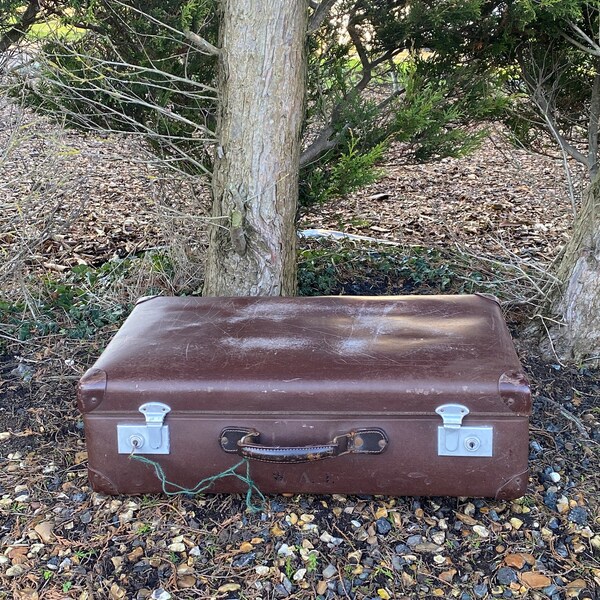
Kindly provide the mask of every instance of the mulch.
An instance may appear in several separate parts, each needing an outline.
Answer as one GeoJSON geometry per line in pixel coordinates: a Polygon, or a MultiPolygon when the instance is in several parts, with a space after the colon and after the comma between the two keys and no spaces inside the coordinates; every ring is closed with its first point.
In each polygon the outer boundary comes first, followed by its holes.
{"type": "MultiPolygon", "coordinates": [[[[0,357],[0,599],[57,599],[328,598],[458,598],[594,599],[600,596],[600,508],[599,504],[600,378],[597,371],[540,359],[526,334],[522,315],[507,314],[521,359],[531,381],[534,401],[530,433],[530,480],[527,495],[514,502],[472,498],[401,498],[361,496],[270,496],[257,514],[247,510],[244,497],[233,495],[110,497],[92,492],[88,486],[83,424],[74,402],[76,380],[99,353],[118,324],[106,325],[91,338],[73,339],[59,333],[19,342],[11,328],[0,357]]],[[[35,248],[16,265],[24,280],[33,275],[58,277],[77,264],[98,265],[116,256],[129,256],[144,249],[167,247],[173,240],[164,231],[165,217],[174,229],[207,211],[205,190],[186,180],[172,186],[143,162],[139,143],[68,132],[28,115],[27,139],[16,147],[0,170],[8,211],[2,219],[2,249],[35,248]],[[36,223],[32,216],[50,206],[65,218],[59,227],[37,227],[25,238],[19,225],[36,223]],[[49,163],[54,179],[40,188],[49,163]]],[[[415,166],[403,164],[402,148],[391,149],[383,179],[369,188],[328,206],[315,207],[303,215],[301,227],[335,229],[413,245],[447,248],[453,244],[474,254],[548,267],[569,234],[572,210],[564,188],[560,160],[536,157],[511,149],[497,131],[474,157],[415,166]]],[[[5,107],[0,114],[5,145],[15,116],[5,107]]]]}

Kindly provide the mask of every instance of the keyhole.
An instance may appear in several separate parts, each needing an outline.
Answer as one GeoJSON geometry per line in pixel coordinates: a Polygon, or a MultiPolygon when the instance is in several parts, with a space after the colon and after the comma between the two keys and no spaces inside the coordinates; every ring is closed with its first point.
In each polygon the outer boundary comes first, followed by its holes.
{"type": "Polygon", "coordinates": [[[480,447],[481,443],[478,437],[469,437],[465,439],[464,443],[465,447],[468,451],[473,452],[477,451],[480,447]]]}

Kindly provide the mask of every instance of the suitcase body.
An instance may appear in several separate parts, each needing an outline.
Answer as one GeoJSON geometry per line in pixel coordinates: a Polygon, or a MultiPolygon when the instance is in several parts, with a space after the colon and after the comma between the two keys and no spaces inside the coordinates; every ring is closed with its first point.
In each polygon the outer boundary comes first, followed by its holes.
{"type": "MultiPolygon", "coordinates": [[[[335,493],[513,498],[524,494],[528,481],[528,419],[531,407],[528,385],[497,303],[488,296],[323,297],[305,298],[143,298],[93,367],[81,379],[78,390],[79,409],[83,412],[91,483],[94,490],[114,495],[158,492],[163,488],[154,468],[130,458],[132,453],[159,463],[167,480],[190,490],[201,480],[223,472],[246,458],[252,480],[263,493],[335,493]]],[[[210,492],[246,492],[244,483],[233,476],[216,480],[210,492]]]]}

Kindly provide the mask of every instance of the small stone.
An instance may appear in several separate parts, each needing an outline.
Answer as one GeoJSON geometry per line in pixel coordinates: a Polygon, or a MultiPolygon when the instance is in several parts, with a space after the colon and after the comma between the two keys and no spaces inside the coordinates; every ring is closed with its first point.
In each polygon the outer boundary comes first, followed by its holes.
{"type": "Polygon", "coordinates": [[[11,433],[9,432],[0,432],[0,443],[3,442],[7,441],[11,436],[11,433]]]}
{"type": "Polygon", "coordinates": [[[567,517],[569,521],[581,526],[585,526],[587,523],[587,519],[588,517],[586,509],[578,506],[570,510],[567,517]]]}
{"type": "Polygon", "coordinates": [[[288,596],[289,596],[289,592],[286,589],[283,584],[278,584],[274,587],[274,591],[277,597],[281,597],[284,598],[288,596]]]}
{"type": "Polygon", "coordinates": [[[545,506],[546,506],[552,510],[557,511],[557,502],[558,498],[556,492],[548,490],[545,494],[543,502],[545,506]]]}
{"type": "Polygon", "coordinates": [[[559,473],[552,471],[547,476],[548,479],[554,483],[558,483],[561,479],[561,477],[559,473]]]}
{"type": "Polygon", "coordinates": [[[319,581],[316,590],[318,595],[324,595],[328,588],[327,582],[325,581],[319,581]]]}
{"type": "Polygon", "coordinates": [[[445,541],[445,534],[442,530],[441,532],[436,532],[431,535],[431,538],[433,542],[439,545],[443,545],[445,541]]]}
{"type": "Polygon", "coordinates": [[[34,527],[34,531],[36,532],[43,543],[50,543],[54,538],[53,534],[54,524],[49,521],[45,521],[40,523],[34,527]]]}
{"type": "Polygon", "coordinates": [[[562,514],[566,513],[569,509],[569,502],[567,498],[563,495],[557,501],[557,508],[558,512],[562,514]]]}
{"type": "Polygon", "coordinates": [[[252,552],[239,555],[232,561],[232,566],[236,568],[242,568],[246,567],[250,565],[255,561],[256,555],[254,552],[252,552]]]}
{"type": "Polygon", "coordinates": [[[280,547],[276,553],[280,556],[286,557],[291,556],[295,556],[294,549],[287,544],[283,543],[280,547]]]}
{"type": "Polygon", "coordinates": [[[294,574],[292,578],[294,582],[299,582],[303,580],[306,574],[307,570],[306,568],[302,568],[297,570],[294,574]]]}
{"type": "Polygon", "coordinates": [[[443,556],[438,554],[433,557],[434,562],[438,565],[441,565],[445,563],[446,562],[446,558],[443,556]]]}
{"type": "Polygon", "coordinates": [[[162,588],[157,588],[157,589],[153,591],[150,597],[153,600],[171,600],[172,597],[170,593],[169,593],[162,588]]]}
{"type": "Polygon", "coordinates": [[[486,583],[481,583],[474,586],[473,591],[476,597],[479,598],[483,598],[487,595],[488,591],[488,587],[486,583]]]}
{"type": "Polygon", "coordinates": [[[173,543],[168,546],[168,550],[172,551],[173,552],[181,553],[185,551],[186,547],[184,543],[180,542],[176,542],[174,543],[173,543]]]}
{"type": "Polygon", "coordinates": [[[512,568],[506,567],[501,567],[498,571],[496,575],[496,579],[498,583],[502,585],[507,586],[517,581],[517,573],[512,568]]]}
{"type": "Polygon", "coordinates": [[[80,521],[84,524],[89,524],[92,520],[92,514],[90,511],[86,511],[79,516],[80,521]]]}
{"type": "Polygon", "coordinates": [[[241,553],[247,553],[252,551],[254,547],[253,546],[250,542],[244,542],[240,545],[239,549],[241,553]]]}
{"type": "Polygon", "coordinates": [[[24,568],[21,564],[17,564],[8,568],[6,572],[5,573],[6,576],[11,577],[17,577],[21,575],[25,572],[25,566],[24,568]]]}
{"type": "Polygon", "coordinates": [[[337,569],[333,564],[329,564],[322,572],[322,575],[324,579],[329,579],[337,575],[337,569]]]}
{"type": "Polygon", "coordinates": [[[423,541],[423,539],[421,535],[413,535],[408,538],[406,542],[408,546],[413,547],[419,544],[423,541]]]}
{"type": "Polygon", "coordinates": [[[391,523],[385,518],[379,518],[376,522],[377,533],[384,536],[388,534],[391,531],[392,527],[391,523]]]}
{"type": "Polygon", "coordinates": [[[600,551],[600,535],[595,535],[595,536],[591,538],[590,542],[592,546],[593,547],[598,551],[600,551]]]}
{"type": "Polygon", "coordinates": [[[485,538],[489,537],[489,530],[483,526],[479,525],[475,525],[474,527],[473,525],[473,531],[479,536],[483,538],[485,538]]]}
{"type": "Polygon", "coordinates": [[[523,522],[522,520],[515,517],[514,517],[510,519],[510,523],[513,529],[518,530],[523,526],[523,522]]]}
{"type": "Polygon", "coordinates": [[[261,577],[267,576],[270,572],[270,568],[269,567],[264,565],[260,565],[255,567],[255,572],[261,577]]]}

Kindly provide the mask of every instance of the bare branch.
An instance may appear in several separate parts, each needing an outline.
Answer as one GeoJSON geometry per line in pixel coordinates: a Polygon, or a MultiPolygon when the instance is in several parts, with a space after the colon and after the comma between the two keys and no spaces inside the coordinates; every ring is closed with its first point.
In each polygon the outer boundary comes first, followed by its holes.
{"type": "Polygon", "coordinates": [[[310,3],[315,9],[309,21],[307,32],[309,35],[315,32],[328,15],[337,0],[323,0],[318,4],[312,2],[310,3]]]}
{"type": "Polygon", "coordinates": [[[210,55],[220,55],[220,49],[216,47],[206,40],[197,34],[189,30],[184,30],[183,32],[186,38],[190,41],[199,49],[203,52],[210,55]]]}
{"type": "Polygon", "coordinates": [[[600,55],[600,46],[591,38],[575,23],[568,21],[569,25],[575,33],[577,33],[580,38],[585,42],[590,45],[590,46],[594,51],[593,53],[596,55],[600,55]]]}
{"type": "Polygon", "coordinates": [[[560,31],[560,35],[570,43],[576,47],[580,50],[586,53],[591,55],[600,57],[600,47],[596,48],[591,48],[582,44],[564,32],[560,31]]]}

